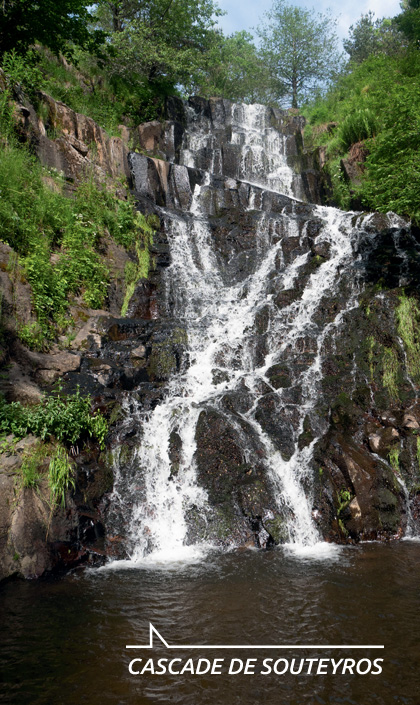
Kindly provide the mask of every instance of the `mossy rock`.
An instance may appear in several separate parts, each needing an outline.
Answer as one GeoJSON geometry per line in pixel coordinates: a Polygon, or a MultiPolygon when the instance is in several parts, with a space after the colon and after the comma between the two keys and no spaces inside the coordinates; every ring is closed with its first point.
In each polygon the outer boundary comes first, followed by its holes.
{"type": "Polygon", "coordinates": [[[170,344],[166,343],[158,343],[153,345],[147,366],[147,371],[151,380],[164,380],[169,379],[172,374],[177,370],[177,360],[170,344]]]}
{"type": "Polygon", "coordinates": [[[120,404],[116,402],[112,407],[109,417],[109,426],[111,426],[115,424],[123,419],[124,415],[121,404],[120,404]]]}
{"type": "Polygon", "coordinates": [[[278,516],[271,519],[264,520],[263,524],[265,529],[269,533],[273,540],[276,545],[284,544],[289,541],[289,533],[287,527],[287,523],[283,517],[278,516]]]}
{"type": "Polygon", "coordinates": [[[375,506],[382,512],[380,513],[391,511],[389,512],[393,512],[396,508],[398,504],[398,499],[390,490],[385,487],[380,487],[377,492],[377,497],[375,502],[375,506]]]}
{"type": "Polygon", "coordinates": [[[292,385],[292,379],[288,367],[284,365],[280,364],[276,364],[269,369],[266,374],[267,378],[269,379],[270,383],[275,389],[291,387],[292,385]]]}
{"type": "Polygon", "coordinates": [[[331,408],[331,419],[333,424],[340,427],[344,430],[351,429],[355,426],[358,420],[362,415],[362,411],[345,392],[341,392],[336,398],[331,408]]]}
{"type": "Polygon", "coordinates": [[[187,333],[183,328],[177,327],[167,333],[163,339],[161,334],[158,339],[152,340],[151,344],[151,348],[146,367],[148,375],[151,380],[164,381],[170,378],[175,372],[179,370],[181,357],[188,343],[187,333]]]}
{"type": "Polygon", "coordinates": [[[317,270],[326,260],[326,258],[322,257],[323,256],[317,254],[312,257],[309,263],[308,270],[309,272],[313,272],[317,270]]]}
{"type": "Polygon", "coordinates": [[[303,427],[303,431],[300,435],[298,439],[298,446],[300,450],[309,445],[314,440],[315,436],[313,432],[309,416],[307,414],[304,419],[303,427]]]}
{"type": "Polygon", "coordinates": [[[127,444],[123,444],[118,448],[119,454],[118,460],[121,467],[129,465],[132,461],[136,451],[136,448],[127,444]]]}

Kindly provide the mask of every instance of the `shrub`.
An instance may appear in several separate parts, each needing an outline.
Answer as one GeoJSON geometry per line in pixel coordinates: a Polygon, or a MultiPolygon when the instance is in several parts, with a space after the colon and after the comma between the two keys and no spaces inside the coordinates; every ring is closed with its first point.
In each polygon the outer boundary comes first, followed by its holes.
{"type": "Polygon", "coordinates": [[[4,397],[0,397],[0,434],[6,435],[12,433],[18,438],[23,438],[30,433],[44,440],[55,438],[59,441],[73,446],[87,437],[95,438],[103,449],[108,428],[105,418],[98,412],[91,414],[91,402],[89,396],[81,396],[79,389],[73,396],[64,396],[60,393],[56,396],[50,395],[37,405],[30,407],[23,406],[20,402],[7,403],[4,397]]]}
{"type": "Polygon", "coordinates": [[[8,143],[0,153],[0,180],[2,184],[0,204],[0,240],[8,243],[16,252],[15,270],[25,275],[32,288],[32,304],[38,323],[20,327],[19,334],[22,341],[33,349],[43,350],[69,322],[67,313],[71,296],[82,295],[86,305],[92,308],[102,308],[107,295],[109,280],[109,271],[101,249],[101,240],[110,236],[120,245],[138,254],[138,278],[148,276],[150,260],[149,249],[157,223],[153,216],[146,217],[135,210],[134,199],[121,200],[108,190],[105,184],[101,187],[90,178],[79,186],[72,200],[62,193],[60,177],[48,175],[56,183],[53,190],[45,182],[46,173],[26,149],[8,143]]]}
{"type": "Polygon", "coordinates": [[[365,141],[368,155],[364,165],[364,173],[361,186],[342,183],[337,185],[340,205],[345,206],[349,202],[351,189],[358,195],[364,208],[386,212],[391,210],[401,215],[410,217],[416,224],[420,222],[420,53],[409,48],[393,55],[378,55],[370,57],[339,78],[326,96],[305,108],[305,113],[311,125],[312,138],[316,144],[325,144],[329,160],[327,168],[335,179],[336,160],[344,157],[350,146],[358,141],[365,141]],[[334,130],[317,130],[317,126],[324,127],[329,123],[337,125],[334,130]],[[347,200],[344,193],[347,189],[347,200]]]}
{"type": "Polygon", "coordinates": [[[372,137],[376,134],[377,126],[377,118],[375,113],[369,108],[361,108],[353,111],[346,116],[340,125],[339,130],[339,137],[342,149],[346,151],[354,144],[372,137]]]}
{"type": "Polygon", "coordinates": [[[39,466],[42,461],[42,454],[41,447],[38,443],[37,446],[24,453],[22,464],[20,469],[21,475],[21,484],[23,488],[30,488],[34,489],[38,487],[42,475],[39,472],[39,466]]]}
{"type": "Polygon", "coordinates": [[[38,90],[43,89],[44,81],[44,77],[38,65],[39,59],[38,53],[35,50],[31,49],[24,54],[17,53],[15,50],[5,52],[2,57],[2,66],[7,78],[12,85],[19,84],[23,86],[29,97],[33,98],[38,90]]]}

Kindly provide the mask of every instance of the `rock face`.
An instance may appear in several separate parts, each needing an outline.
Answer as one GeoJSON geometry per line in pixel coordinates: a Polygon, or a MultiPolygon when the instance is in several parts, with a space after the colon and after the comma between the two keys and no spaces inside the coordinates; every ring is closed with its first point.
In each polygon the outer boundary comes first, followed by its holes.
{"type": "Polygon", "coordinates": [[[407,367],[398,311],[408,296],[401,288],[407,285],[415,298],[419,252],[410,226],[394,216],[347,214],[313,205],[321,198],[314,158],[303,153],[299,119],[257,106],[237,106],[227,101],[192,99],[186,103],[176,100],[169,103],[167,123],[151,123],[138,130],[139,145],[145,153],[128,155],[140,207],[157,206],[170,246],[170,265],[164,277],[166,284],[162,316],[183,323],[188,341],[183,359],[162,396],[154,401],[146,420],[138,407],[138,426],[142,429],[136,463],[130,462],[131,480],[119,486],[136,516],[126,529],[128,551],[133,555],[208,540],[215,544],[268,546],[290,540],[308,544],[321,538],[339,542],[393,538],[415,529],[417,484],[416,407],[417,382],[407,367]],[[141,492],[133,493],[137,475],[141,492]]]}
{"type": "Polygon", "coordinates": [[[74,542],[73,534],[78,529],[74,503],[70,501],[65,512],[51,512],[49,501],[49,489],[43,480],[38,487],[38,491],[23,487],[19,470],[26,456],[33,452],[38,442],[35,438],[30,436],[16,444],[12,443],[12,438],[6,439],[11,445],[10,450],[3,451],[0,472],[0,519],[1,523],[0,538],[0,579],[15,574],[19,574],[26,578],[38,577],[60,563],[59,553],[66,547],[67,553],[65,560],[67,565],[71,565],[76,557],[70,547],[74,542]]]}
{"type": "Polygon", "coordinates": [[[188,209],[195,184],[200,182],[203,172],[223,180],[244,181],[269,186],[274,190],[290,193],[312,203],[320,203],[322,197],[319,187],[319,160],[316,152],[308,153],[303,148],[303,118],[278,109],[268,108],[261,111],[261,106],[253,106],[249,109],[244,106],[220,99],[205,100],[195,97],[186,102],[173,98],[168,99],[166,110],[168,119],[161,123],[153,122],[142,125],[133,134],[134,145],[142,154],[131,154],[130,161],[136,193],[154,198],[157,204],[188,209]],[[249,133],[243,121],[249,118],[255,122],[252,126],[253,134],[249,133]],[[286,174],[284,165],[292,170],[287,176],[288,185],[284,180],[286,174]],[[269,138],[263,146],[264,132],[269,138]]]}
{"type": "MultiPolygon", "coordinates": [[[[120,177],[129,178],[130,174],[127,159],[130,131],[121,125],[122,137],[110,137],[94,120],[71,109],[63,103],[40,91],[38,95],[38,102],[42,107],[42,119],[17,85],[13,90],[14,94],[13,106],[17,132],[21,141],[27,142],[43,164],[62,173],[69,182],[77,182],[83,180],[88,175],[94,173],[98,179],[103,180],[108,176],[112,179],[120,177]]],[[[0,92],[6,88],[6,81],[4,72],[0,68],[0,92]]]]}
{"type": "Polygon", "coordinates": [[[125,140],[111,141],[95,124],[45,96],[52,125],[62,125],[62,135],[51,138],[25,107],[22,128],[45,163],[60,157],[59,168],[76,182],[93,156],[91,144],[95,142],[98,174],[128,174],[142,212],[159,216],[161,226],[152,244],[150,278],[138,281],[124,318],[120,316],[123,294],[119,281],[126,262],[124,253],[108,247],[115,271],[105,311],[89,311],[79,321],[68,352],[53,349],[50,355],[30,353],[14,338],[14,309],[30,300],[30,290],[8,270],[9,249],[0,243],[0,274],[12,365],[10,380],[1,384],[8,397],[35,401],[58,377],[69,394],[79,386],[110,419],[111,428],[105,453],[89,445],[76,458],[76,489],[65,513],[57,514],[46,538],[45,502],[28,489],[11,505],[16,493],[14,469],[19,467],[19,451],[11,453],[0,476],[5,498],[0,514],[4,539],[0,560],[4,576],[16,572],[28,577],[79,562],[143,555],[158,550],[175,556],[185,545],[253,546],[266,548],[289,541],[310,544],[321,539],[339,542],[396,538],[416,529],[420,521],[418,368],[414,358],[420,342],[420,316],[417,304],[420,264],[416,233],[393,215],[344,214],[318,205],[322,199],[317,156],[304,152],[301,117],[258,106],[241,106],[219,99],[168,100],[165,121],[143,124],[129,135],[135,150],[128,153],[125,140]]]}

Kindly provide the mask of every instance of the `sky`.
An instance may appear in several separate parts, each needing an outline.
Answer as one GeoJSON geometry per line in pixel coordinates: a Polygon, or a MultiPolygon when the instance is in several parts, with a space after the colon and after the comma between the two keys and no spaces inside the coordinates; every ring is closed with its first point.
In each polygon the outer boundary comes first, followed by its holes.
{"type": "MultiPolygon", "coordinates": [[[[364,14],[372,10],[377,18],[392,17],[398,14],[401,10],[399,0],[306,0],[288,0],[288,3],[311,9],[315,6],[316,12],[325,12],[329,7],[333,16],[338,19],[337,34],[342,39],[347,37],[350,25],[354,23],[364,14]]],[[[225,16],[219,19],[219,23],[226,35],[241,30],[246,30],[252,32],[252,28],[258,25],[263,13],[269,10],[273,0],[218,0],[219,7],[227,12],[225,16]]]]}

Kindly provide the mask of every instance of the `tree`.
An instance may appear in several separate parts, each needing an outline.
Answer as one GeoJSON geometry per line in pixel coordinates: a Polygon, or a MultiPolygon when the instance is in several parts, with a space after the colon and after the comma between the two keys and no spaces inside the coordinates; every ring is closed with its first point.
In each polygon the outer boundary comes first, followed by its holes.
{"type": "Polygon", "coordinates": [[[114,54],[109,69],[111,73],[134,81],[145,80],[155,86],[161,85],[167,89],[180,85],[188,91],[195,83],[199,70],[203,63],[203,56],[211,47],[214,34],[215,18],[222,13],[212,0],[123,0],[114,2],[103,0],[97,14],[101,27],[105,29],[112,26],[111,44],[114,54]]]}
{"type": "Polygon", "coordinates": [[[400,51],[404,44],[404,37],[398,30],[394,22],[389,19],[374,19],[375,15],[371,10],[367,13],[362,15],[356,24],[349,27],[349,38],[343,41],[344,50],[350,55],[350,60],[356,63],[360,63],[372,55],[376,55],[382,53],[390,55],[400,51]]]}
{"type": "Polygon", "coordinates": [[[254,44],[252,36],[244,30],[226,37],[218,30],[214,35],[212,45],[205,58],[205,65],[202,76],[199,80],[198,89],[201,96],[217,96],[243,102],[269,102],[271,97],[269,93],[269,75],[267,69],[254,44]]]}
{"type": "Polygon", "coordinates": [[[39,0],[35,2],[28,0],[3,0],[0,6],[0,55],[13,49],[24,54],[30,45],[37,41],[48,47],[56,54],[60,52],[67,55],[72,54],[71,42],[93,51],[104,41],[105,34],[101,31],[90,31],[90,23],[93,17],[89,11],[90,2],[85,0],[39,0]]]}
{"type": "Polygon", "coordinates": [[[318,86],[324,84],[338,72],[342,60],[337,50],[337,37],[335,33],[336,21],[328,14],[317,13],[287,4],[285,0],[274,0],[271,10],[264,15],[265,21],[256,29],[261,41],[262,52],[272,77],[273,89],[277,99],[291,98],[292,107],[297,108],[299,102],[318,86]]]}
{"type": "Polygon", "coordinates": [[[395,22],[398,28],[407,38],[411,42],[418,48],[420,40],[420,0],[402,0],[401,5],[403,12],[395,18],[395,22]]]}

